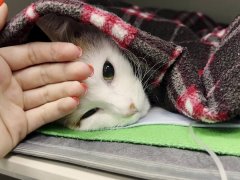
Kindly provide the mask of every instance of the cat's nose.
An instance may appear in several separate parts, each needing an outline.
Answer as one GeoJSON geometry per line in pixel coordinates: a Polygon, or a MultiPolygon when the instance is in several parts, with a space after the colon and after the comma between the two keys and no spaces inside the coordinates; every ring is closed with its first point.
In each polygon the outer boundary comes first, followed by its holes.
{"type": "Polygon", "coordinates": [[[128,108],[128,113],[127,114],[128,116],[133,115],[137,112],[138,112],[138,110],[135,105],[134,103],[131,103],[128,108]]]}

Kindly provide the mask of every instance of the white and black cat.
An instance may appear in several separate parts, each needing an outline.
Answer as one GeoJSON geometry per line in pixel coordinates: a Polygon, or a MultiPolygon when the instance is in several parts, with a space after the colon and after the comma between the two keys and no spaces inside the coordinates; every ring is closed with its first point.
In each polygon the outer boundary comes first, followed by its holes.
{"type": "Polygon", "coordinates": [[[88,92],[85,96],[81,98],[79,107],[71,114],[66,117],[62,120],[65,126],[73,129],[84,130],[92,130],[123,126],[134,123],[147,114],[147,113],[150,108],[150,104],[140,79],[135,75],[133,67],[120,48],[116,45],[114,41],[91,25],[83,24],[67,17],[51,14],[41,18],[37,24],[48,37],[52,41],[58,41],[71,42],[83,49],[83,56],[78,60],[90,64],[94,67],[94,75],[83,82],[85,82],[88,86],[88,92]]]}

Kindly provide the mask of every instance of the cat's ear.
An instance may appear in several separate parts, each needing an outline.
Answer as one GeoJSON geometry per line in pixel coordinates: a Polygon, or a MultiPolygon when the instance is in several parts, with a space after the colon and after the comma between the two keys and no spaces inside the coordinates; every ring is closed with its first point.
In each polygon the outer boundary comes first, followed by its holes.
{"type": "Polygon", "coordinates": [[[67,42],[71,42],[74,37],[75,32],[77,27],[78,22],[73,19],[69,17],[56,15],[57,14],[49,14],[42,17],[38,20],[37,25],[48,37],[51,41],[58,41],[67,42]]]}

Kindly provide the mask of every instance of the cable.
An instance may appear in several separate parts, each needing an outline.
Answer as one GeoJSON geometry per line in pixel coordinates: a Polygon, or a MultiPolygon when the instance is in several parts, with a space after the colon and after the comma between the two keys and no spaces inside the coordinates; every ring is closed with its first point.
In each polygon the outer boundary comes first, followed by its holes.
{"type": "Polygon", "coordinates": [[[207,152],[211,157],[214,161],[218,169],[221,179],[222,180],[228,180],[227,175],[222,163],[217,155],[200,139],[198,138],[194,132],[194,128],[193,127],[194,123],[190,123],[189,129],[191,137],[194,141],[197,144],[207,152]]]}

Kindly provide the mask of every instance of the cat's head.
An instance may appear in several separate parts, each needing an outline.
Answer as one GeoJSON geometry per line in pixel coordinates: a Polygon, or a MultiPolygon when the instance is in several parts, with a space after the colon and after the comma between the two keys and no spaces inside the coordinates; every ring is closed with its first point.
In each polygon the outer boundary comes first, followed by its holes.
{"type": "Polygon", "coordinates": [[[130,62],[124,54],[122,49],[117,46],[114,41],[91,25],[84,24],[77,22],[70,18],[50,14],[40,19],[38,25],[47,35],[52,41],[63,41],[72,42],[83,49],[83,55],[79,60],[92,65],[94,69],[94,75],[86,80],[84,81],[88,86],[88,91],[86,95],[81,98],[79,107],[71,114],[64,118],[64,125],[73,129],[86,130],[90,130],[108,128],[119,126],[123,126],[134,123],[148,112],[150,105],[147,97],[145,93],[141,82],[134,72],[130,62]]]}

